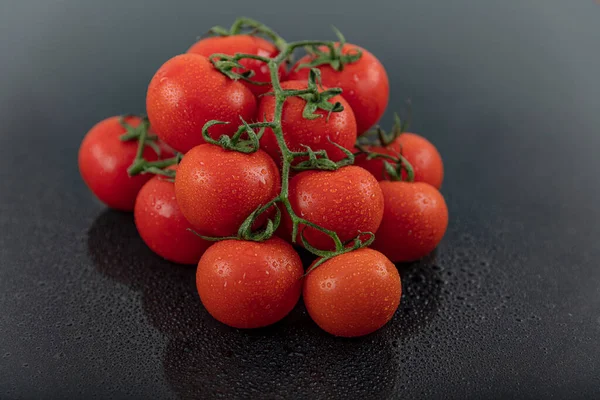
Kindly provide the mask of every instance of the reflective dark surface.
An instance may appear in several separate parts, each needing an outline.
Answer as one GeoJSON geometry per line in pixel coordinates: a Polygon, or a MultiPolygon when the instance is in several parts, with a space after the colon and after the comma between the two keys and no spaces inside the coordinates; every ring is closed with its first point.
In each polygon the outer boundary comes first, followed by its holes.
{"type": "Polygon", "coordinates": [[[600,244],[600,188],[598,182],[600,135],[600,6],[593,1],[369,1],[281,3],[275,6],[264,2],[140,1],[29,0],[0,2],[0,264],[0,398],[343,398],[598,398],[600,394],[600,244]],[[250,331],[233,330],[213,320],[201,306],[195,290],[193,269],[174,266],[154,256],[138,238],[130,215],[105,210],[88,192],[78,174],[76,153],[83,135],[96,121],[114,114],[143,111],[146,85],[162,62],[185,49],[211,25],[231,23],[238,14],[262,19],[289,39],[330,38],[329,24],[334,24],[352,41],[369,49],[383,61],[390,75],[392,99],[383,125],[409,96],[414,104],[413,129],[433,140],[444,157],[447,175],[443,189],[451,214],[449,232],[436,253],[419,263],[400,267],[404,291],[401,307],[389,325],[370,336],[354,340],[332,338],[316,327],[301,304],[284,321],[265,329],[250,331]]]}

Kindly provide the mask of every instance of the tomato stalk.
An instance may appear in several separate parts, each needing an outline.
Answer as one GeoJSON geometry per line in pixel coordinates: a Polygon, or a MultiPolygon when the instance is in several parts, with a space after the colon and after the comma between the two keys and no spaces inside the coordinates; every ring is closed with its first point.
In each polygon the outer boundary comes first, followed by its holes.
{"type": "MultiPolygon", "coordinates": [[[[355,148],[359,151],[354,155],[366,155],[367,160],[379,159],[383,159],[384,170],[388,174],[389,180],[396,181],[402,181],[402,171],[405,170],[407,178],[406,181],[410,182],[414,182],[414,169],[408,160],[401,154],[401,150],[394,155],[384,154],[376,152],[370,151],[367,146],[358,139],[355,148]]],[[[407,110],[408,118],[402,121],[398,113],[394,113],[394,123],[390,134],[386,133],[382,128],[378,126],[374,129],[365,133],[361,137],[367,141],[388,148],[400,135],[406,131],[409,125],[411,110],[411,103],[409,99],[407,102],[407,110]]]]}
{"type": "MultiPolygon", "coordinates": [[[[315,112],[320,109],[330,113],[343,111],[343,106],[339,103],[331,103],[329,99],[341,93],[341,88],[320,89],[320,70],[311,68],[307,89],[297,90],[284,90],[281,85],[278,72],[281,65],[288,60],[297,48],[319,49],[326,46],[332,55],[342,48],[331,41],[316,41],[306,40],[287,43],[269,28],[253,20],[243,18],[236,21],[228,33],[222,28],[213,28],[213,32],[220,34],[237,34],[245,27],[250,27],[272,39],[281,52],[276,57],[272,58],[248,54],[238,54],[231,56],[220,54],[212,55],[210,59],[214,66],[227,76],[233,79],[250,80],[251,74],[239,71],[244,69],[239,61],[243,59],[252,59],[261,61],[267,64],[270,73],[272,92],[266,94],[275,97],[275,107],[273,120],[249,124],[243,121],[236,132],[231,138],[225,135],[216,140],[210,137],[208,131],[211,126],[225,122],[219,121],[208,121],[203,128],[203,136],[206,141],[226,149],[248,153],[260,150],[259,141],[265,128],[270,128],[275,135],[282,157],[281,189],[279,195],[266,204],[256,209],[241,225],[237,236],[224,238],[202,237],[214,241],[232,239],[263,241],[271,238],[281,223],[280,202],[292,220],[292,241],[297,242],[298,233],[305,248],[320,258],[311,268],[311,270],[331,258],[344,253],[368,246],[374,241],[373,232],[364,232],[348,242],[343,243],[337,233],[298,216],[293,209],[289,197],[289,182],[291,170],[306,170],[310,169],[327,170],[335,170],[354,163],[354,154],[346,149],[336,144],[347,156],[340,161],[335,162],[328,158],[325,150],[314,151],[307,146],[304,151],[292,151],[285,141],[282,126],[282,116],[284,104],[289,97],[297,96],[307,101],[302,117],[310,119],[323,117],[315,112]],[[318,230],[331,238],[335,245],[335,250],[331,251],[318,249],[308,243],[303,232],[299,232],[300,225],[318,230]],[[254,233],[252,228],[257,218],[272,207],[276,208],[275,220],[268,219],[266,227],[260,231],[254,233]],[[300,157],[309,159],[294,165],[294,161],[300,157]],[[254,129],[261,129],[258,133],[254,129]]],[[[359,54],[343,62],[353,62],[360,58],[359,54]]]]}
{"type": "Polygon", "coordinates": [[[296,67],[295,71],[305,68],[312,68],[323,65],[330,65],[335,71],[342,71],[345,64],[356,62],[362,57],[362,51],[355,47],[354,52],[343,54],[342,50],[346,42],[345,38],[341,32],[336,28],[332,27],[339,39],[338,43],[330,42],[327,46],[328,51],[324,51],[320,48],[324,46],[310,44],[306,46],[308,52],[313,55],[313,56],[310,62],[301,64],[296,67]]]}
{"type": "MultiPolygon", "coordinates": [[[[223,36],[228,36],[244,34],[257,35],[264,37],[272,41],[282,54],[293,44],[295,48],[304,47],[308,52],[314,56],[310,63],[302,64],[295,69],[312,68],[323,65],[329,65],[334,69],[338,71],[343,70],[345,64],[356,62],[362,57],[362,51],[356,47],[353,52],[342,53],[342,48],[346,44],[346,40],[342,33],[336,28],[332,27],[338,39],[338,43],[330,41],[317,41],[307,40],[288,43],[279,35],[273,30],[260,22],[250,18],[244,17],[239,17],[232,25],[230,29],[219,26],[215,26],[208,31],[208,34],[223,36]]],[[[290,61],[293,55],[293,51],[288,51],[283,61],[290,61]]],[[[240,77],[245,80],[250,77],[240,77]]],[[[244,57],[250,58],[259,59],[255,57],[244,57]]]]}
{"type": "Polygon", "coordinates": [[[137,127],[133,127],[125,122],[125,116],[120,118],[120,123],[127,132],[120,136],[120,141],[125,141],[138,140],[138,145],[135,159],[127,171],[130,177],[142,173],[151,173],[165,176],[171,178],[175,178],[175,171],[164,169],[168,167],[179,163],[182,157],[179,153],[175,156],[168,159],[153,161],[151,162],[144,159],[143,154],[145,147],[148,146],[152,148],[158,156],[162,155],[159,147],[156,143],[157,137],[149,134],[150,123],[147,117],[141,117],[142,121],[137,127]]]}

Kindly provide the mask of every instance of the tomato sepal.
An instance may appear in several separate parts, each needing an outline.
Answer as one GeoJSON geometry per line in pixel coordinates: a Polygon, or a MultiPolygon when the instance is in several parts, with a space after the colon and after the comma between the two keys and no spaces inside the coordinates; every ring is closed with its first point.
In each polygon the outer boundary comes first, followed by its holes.
{"type": "Polygon", "coordinates": [[[317,261],[314,262],[305,272],[304,276],[306,276],[316,268],[325,262],[337,256],[370,246],[375,241],[375,234],[371,232],[360,232],[356,237],[345,243],[342,248],[337,249],[334,251],[325,251],[317,249],[307,241],[302,231],[301,234],[301,239],[304,246],[307,250],[320,257],[317,261]],[[368,239],[364,240],[360,239],[362,235],[369,235],[368,239]]]}

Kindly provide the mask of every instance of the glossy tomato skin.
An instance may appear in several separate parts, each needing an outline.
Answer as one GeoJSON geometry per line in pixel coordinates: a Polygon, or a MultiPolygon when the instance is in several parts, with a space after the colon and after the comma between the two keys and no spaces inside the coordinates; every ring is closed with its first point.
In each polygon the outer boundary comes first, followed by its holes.
{"type": "MultiPolygon", "coordinates": [[[[345,154],[329,141],[328,139],[347,149],[352,150],[356,140],[356,121],[353,111],[346,101],[340,96],[336,96],[330,99],[331,103],[340,102],[345,109],[340,112],[332,112],[327,119],[329,113],[322,110],[315,112],[322,117],[310,120],[302,116],[306,101],[298,97],[291,97],[287,99],[283,107],[281,124],[286,143],[291,151],[305,151],[304,145],[309,146],[313,150],[326,150],[330,159],[338,161],[344,158],[345,154]]],[[[261,140],[261,147],[276,160],[281,161],[281,153],[275,135],[272,130],[267,128],[261,140]]],[[[266,95],[260,100],[257,113],[257,118],[261,119],[265,117],[269,121],[273,120],[276,102],[274,96],[266,95]]],[[[282,88],[292,90],[307,89],[307,81],[288,81],[281,84],[282,88]]]]}
{"type": "MultiPolygon", "coordinates": [[[[231,36],[217,36],[204,38],[192,45],[187,52],[204,56],[208,58],[213,54],[219,53],[229,55],[234,55],[238,53],[251,54],[269,58],[273,58],[277,56],[279,52],[277,48],[270,42],[260,37],[248,35],[233,35],[231,36]]],[[[239,61],[246,69],[254,71],[254,76],[249,78],[255,81],[269,83],[269,85],[256,85],[246,81],[240,81],[247,87],[257,96],[266,93],[270,88],[271,81],[269,68],[267,64],[259,60],[249,59],[243,59],[239,61]]],[[[279,70],[279,78],[281,79],[285,73],[285,68],[283,64],[279,70]]]]}
{"type": "Polygon", "coordinates": [[[196,277],[197,289],[203,305],[214,318],[227,325],[237,328],[255,328],[267,326],[282,319],[294,308],[301,294],[303,269],[301,260],[290,244],[276,237],[263,242],[228,240],[216,243],[207,250],[199,262],[196,277]]]}
{"type": "Polygon", "coordinates": [[[322,329],[335,336],[354,337],[367,335],[383,327],[393,316],[399,305],[402,291],[400,277],[395,266],[381,253],[371,249],[364,248],[337,256],[325,262],[309,273],[305,278],[303,289],[303,298],[309,315],[322,329]]]}
{"type": "Polygon", "coordinates": [[[146,100],[147,113],[154,130],[159,137],[176,150],[185,153],[195,146],[203,143],[202,130],[204,124],[210,120],[220,120],[230,124],[213,126],[210,130],[211,137],[216,138],[224,134],[231,134],[237,130],[241,117],[248,121],[253,119],[256,109],[256,100],[252,92],[240,82],[231,80],[214,68],[207,58],[197,54],[182,54],[169,60],[159,68],[149,84],[146,100]]]}
{"type": "Polygon", "coordinates": [[[197,264],[203,253],[212,243],[204,240],[188,230],[193,227],[183,216],[176,201],[174,184],[160,176],[155,176],[143,186],[137,197],[134,212],[135,224],[140,235],[149,248],[160,256],[170,261],[181,264],[197,264]]]}
{"type": "MultiPolygon", "coordinates": [[[[402,154],[411,165],[414,171],[414,181],[428,183],[438,189],[440,189],[444,178],[444,171],[443,162],[440,154],[434,145],[422,136],[411,133],[403,133],[387,147],[377,146],[365,146],[371,152],[393,156],[397,157],[398,154],[402,154]]],[[[356,157],[355,164],[364,168],[370,172],[379,180],[389,180],[389,176],[385,170],[384,163],[384,159],[378,158],[367,160],[366,155],[362,154],[356,157]]],[[[404,179],[408,178],[404,170],[402,174],[404,179]]]]}
{"type": "Polygon", "coordinates": [[[204,144],[195,147],[187,153],[179,165],[175,181],[175,190],[177,201],[183,214],[199,233],[208,236],[235,236],[241,224],[256,208],[267,203],[279,194],[280,186],[280,174],[275,162],[262,150],[249,154],[225,150],[218,146],[210,144],[204,144]]]}
{"type": "MultiPolygon", "coordinates": [[[[313,170],[301,172],[292,178],[289,185],[289,200],[296,215],[325,228],[337,232],[342,242],[353,239],[361,232],[376,232],[381,222],[383,214],[383,196],[377,181],[368,171],[356,166],[348,166],[335,171],[319,171],[313,170]]],[[[311,227],[304,229],[304,225],[300,225],[298,232],[302,232],[310,245],[322,250],[334,250],[334,242],[329,236],[311,227]]],[[[289,214],[285,213],[284,219],[289,237],[291,238],[292,226],[289,214]]],[[[302,243],[298,234],[297,243],[302,243]]]]}
{"type": "MultiPolygon", "coordinates": [[[[346,43],[342,49],[342,54],[354,53],[358,47],[362,52],[362,56],[358,61],[344,65],[342,71],[337,71],[329,65],[324,65],[317,67],[321,72],[322,81],[323,85],[331,88],[338,87],[343,90],[342,96],[346,99],[352,108],[356,117],[358,135],[365,132],[379,120],[385,111],[389,100],[389,82],[387,74],[382,64],[373,54],[358,46],[346,43]]],[[[296,71],[296,67],[301,64],[310,62],[312,56],[308,55],[300,59],[288,75],[289,80],[302,80],[308,78],[309,68],[304,68],[296,71]]]]}
{"type": "Polygon", "coordinates": [[[372,247],[384,254],[394,262],[407,262],[417,260],[432,252],[437,246],[445,234],[448,223],[448,210],[444,198],[436,188],[426,183],[420,182],[392,182],[384,181],[380,183],[384,198],[384,215],[372,247]]]}
{"type": "MultiPolygon", "coordinates": [[[[119,122],[120,117],[116,116],[104,120],[95,125],[85,136],[79,149],[78,158],[79,170],[85,183],[98,199],[111,208],[124,211],[133,211],[136,197],[140,189],[153,176],[149,175],[139,175],[131,177],[127,174],[127,170],[133,162],[136,156],[138,142],[134,140],[125,142],[120,140],[120,136],[126,132],[125,128],[119,122]]],[[[154,150],[147,146],[142,154],[147,161],[156,161],[158,157],[154,150]]],[[[141,123],[141,119],[137,117],[127,117],[124,121],[134,128],[141,123]]]]}
{"type": "MultiPolygon", "coordinates": [[[[378,181],[384,180],[388,180],[389,176],[385,170],[384,162],[387,160],[380,158],[375,158],[368,160],[366,154],[360,154],[355,157],[355,165],[363,168],[370,172],[378,181]]],[[[393,149],[381,146],[369,145],[371,146],[363,146],[370,152],[397,157],[398,155],[397,151],[393,149]]],[[[388,160],[387,161],[394,165],[394,161],[388,160]]]]}
{"type": "Polygon", "coordinates": [[[393,150],[402,154],[413,167],[416,182],[426,182],[438,189],[441,188],[444,176],[444,170],[442,158],[436,147],[425,138],[417,134],[404,132],[389,146],[393,150]]]}

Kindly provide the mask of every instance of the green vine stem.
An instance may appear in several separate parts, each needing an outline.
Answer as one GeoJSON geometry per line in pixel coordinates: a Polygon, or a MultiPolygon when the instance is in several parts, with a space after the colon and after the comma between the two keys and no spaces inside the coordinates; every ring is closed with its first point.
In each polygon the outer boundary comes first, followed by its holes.
{"type": "Polygon", "coordinates": [[[394,157],[394,155],[384,154],[376,152],[370,151],[367,146],[357,143],[355,146],[358,151],[355,155],[356,156],[364,154],[367,160],[382,159],[386,174],[388,174],[389,180],[396,181],[402,181],[402,170],[406,172],[406,181],[410,182],[414,182],[414,169],[408,160],[398,151],[394,157]]]}
{"type": "Polygon", "coordinates": [[[330,65],[335,71],[343,71],[344,65],[358,61],[362,56],[362,51],[358,48],[353,48],[354,51],[343,54],[342,50],[346,43],[346,39],[340,31],[336,27],[331,26],[338,38],[338,43],[334,43],[332,42],[326,46],[307,45],[306,48],[307,52],[312,56],[310,62],[298,65],[295,69],[297,71],[304,68],[314,68],[323,65],[330,65]],[[326,47],[328,51],[324,51],[322,47],[326,47]]]}
{"type": "MultiPolygon", "coordinates": [[[[266,204],[257,208],[241,225],[237,236],[224,238],[202,237],[214,241],[232,239],[262,241],[271,238],[281,223],[281,206],[285,209],[292,222],[292,241],[296,242],[299,233],[304,247],[321,258],[310,268],[312,269],[332,257],[370,245],[374,239],[374,234],[370,232],[361,233],[349,243],[343,243],[336,232],[320,226],[297,215],[293,209],[289,199],[289,180],[291,170],[305,170],[309,169],[334,170],[354,163],[354,154],[338,145],[345,152],[347,157],[337,162],[330,161],[325,150],[314,151],[307,146],[304,151],[291,151],[285,141],[281,122],[284,103],[291,96],[301,97],[307,103],[303,113],[304,118],[313,119],[324,117],[316,110],[323,110],[329,114],[342,111],[344,107],[338,103],[333,104],[328,100],[342,92],[338,87],[325,90],[320,89],[320,73],[318,69],[311,69],[307,89],[299,90],[287,90],[282,88],[278,72],[280,66],[299,48],[309,48],[319,52],[322,47],[328,48],[331,54],[338,51],[337,43],[330,41],[313,41],[307,40],[288,43],[268,27],[256,21],[246,18],[239,18],[229,30],[218,27],[211,29],[213,33],[224,35],[238,34],[246,27],[271,38],[281,52],[273,58],[247,54],[236,54],[232,56],[217,54],[210,57],[213,66],[232,79],[249,79],[251,74],[237,71],[244,70],[240,60],[248,58],[264,62],[269,67],[272,91],[266,94],[276,97],[273,120],[249,124],[244,121],[232,137],[222,136],[217,140],[210,137],[208,130],[212,125],[225,123],[221,121],[208,121],[203,128],[203,136],[206,141],[226,149],[248,153],[258,150],[260,137],[265,128],[269,128],[273,131],[282,155],[281,188],[279,195],[266,204]],[[304,232],[305,228],[313,228],[329,236],[335,244],[335,250],[328,251],[315,248],[305,239],[304,232]],[[275,207],[276,213],[274,220],[269,219],[265,228],[253,233],[252,228],[257,218],[271,207],[275,207]],[[293,166],[295,160],[300,157],[309,159],[293,166]],[[369,236],[367,240],[361,240],[365,235],[369,236]],[[261,129],[258,133],[254,129],[261,129]]],[[[344,62],[353,62],[360,58],[360,54],[356,55],[344,62]]],[[[339,34],[341,41],[344,37],[339,34]]]]}
{"type": "Polygon", "coordinates": [[[150,123],[146,116],[141,117],[141,122],[138,126],[134,127],[124,121],[127,116],[120,117],[120,123],[126,131],[125,133],[120,136],[120,141],[127,141],[138,140],[138,145],[135,159],[127,171],[130,177],[142,173],[151,173],[164,176],[171,178],[175,178],[175,171],[170,169],[165,168],[179,163],[182,157],[179,153],[175,156],[168,159],[153,161],[148,161],[144,159],[143,154],[146,146],[151,147],[159,157],[162,151],[156,142],[158,138],[154,135],[150,135],[150,123]]]}
{"type": "Polygon", "coordinates": [[[286,41],[273,30],[260,22],[250,18],[244,17],[240,17],[234,22],[229,30],[220,26],[215,26],[209,30],[209,34],[212,34],[222,36],[227,36],[243,34],[251,34],[255,35],[258,34],[271,40],[277,48],[281,51],[285,49],[287,45],[286,41]]]}
{"type": "Polygon", "coordinates": [[[402,149],[398,152],[394,151],[395,155],[383,154],[370,149],[371,146],[381,146],[390,150],[390,145],[408,129],[411,117],[411,110],[412,104],[409,98],[406,102],[406,110],[407,118],[402,121],[398,113],[394,113],[394,123],[391,131],[388,135],[380,126],[363,134],[356,142],[355,147],[358,151],[354,156],[365,155],[367,160],[382,159],[384,168],[384,178],[394,181],[400,181],[405,180],[409,182],[414,182],[414,169],[410,163],[402,154],[402,149]],[[406,179],[402,179],[402,171],[406,172],[406,179]]]}

